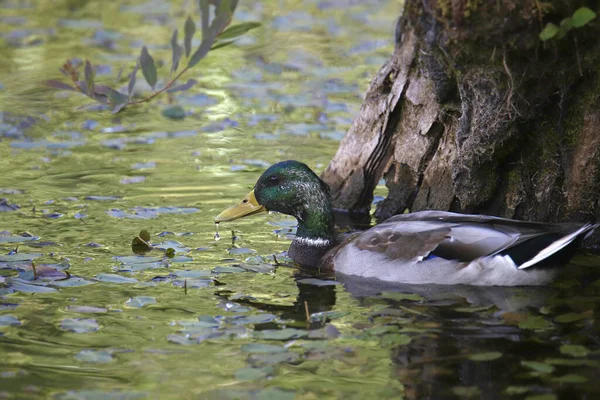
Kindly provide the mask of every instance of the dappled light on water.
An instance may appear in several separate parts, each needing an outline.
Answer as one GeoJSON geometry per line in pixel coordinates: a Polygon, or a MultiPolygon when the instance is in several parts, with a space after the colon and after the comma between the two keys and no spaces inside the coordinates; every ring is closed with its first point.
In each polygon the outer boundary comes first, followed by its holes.
{"type": "MultiPolygon", "coordinates": [[[[284,253],[295,233],[295,222],[286,216],[264,213],[251,218],[215,225],[214,216],[246,195],[264,169],[282,159],[298,159],[322,173],[357,113],[369,81],[393,50],[393,32],[400,5],[397,1],[327,1],[241,2],[233,20],[263,23],[234,44],[210,54],[183,78],[199,81],[193,87],[114,114],[79,94],[54,90],[41,84],[48,79],[63,79],[58,69],[69,58],[89,59],[96,67],[96,81],[114,84],[120,68],[130,74],[141,47],[146,45],[157,63],[159,77],[168,77],[171,59],[170,38],[197,1],[6,2],[0,12],[0,171],[0,397],[113,398],[225,398],[260,399],[472,397],[599,394],[594,381],[598,370],[597,298],[600,294],[598,258],[580,255],[568,267],[566,276],[550,288],[390,287],[363,280],[337,280],[332,276],[315,276],[295,267],[284,253]]],[[[149,92],[139,76],[134,91],[149,92]]]]}

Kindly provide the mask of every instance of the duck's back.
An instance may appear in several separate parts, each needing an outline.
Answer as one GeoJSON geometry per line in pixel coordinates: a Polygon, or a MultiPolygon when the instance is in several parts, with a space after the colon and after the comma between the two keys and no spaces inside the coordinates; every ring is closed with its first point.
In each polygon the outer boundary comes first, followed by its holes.
{"type": "Polygon", "coordinates": [[[558,269],[550,267],[567,262],[573,254],[579,239],[592,229],[593,225],[567,224],[546,224],[512,220],[488,216],[468,215],[436,211],[426,211],[399,215],[359,235],[351,242],[339,250],[334,259],[334,269],[339,273],[377,278],[386,281],[420,284],[430,283],[443,284],[504,285],[508,286],[545,284],[554,278],[558,269]]]}

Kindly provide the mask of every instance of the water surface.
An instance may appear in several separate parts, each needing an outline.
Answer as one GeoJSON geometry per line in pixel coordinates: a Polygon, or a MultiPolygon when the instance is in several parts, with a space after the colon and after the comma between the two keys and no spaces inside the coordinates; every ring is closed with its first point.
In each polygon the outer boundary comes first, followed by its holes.
{"type": "Polygon", "coordinates": [[[569,398],[598,396],[599,345],[597,314],[600,294],[598,258],[580,255],[568,266],[566,276],[549,288],[385,287],[364,280],[317,280],[290,266],[276,263],[271,255],[286,251],[295,223],[284,215],[268,214],[221,225],[221,240],[215,241],[212,219],[219,211],[240,199],[269,164],[285,159],[302,160],[318,172],[324,169],[357,113],[370,79],[392,52],[395,20],[401,6],[395,1],[304,1],[242,2],[235,21],[260,21],[263,25],[235,45],[213,53],[186,76],[200,81],[192,90],[114,115],[78,95],[56,92],[41,85],[44,80],[61,78],[58,68],[67,59],[78,57],[99,65],[97,80],[113,83],[121,66],[127,76],[142,45],[147,45],[156,60],[163,63],[158,77],[167,77],[170,64],[169,38],[197,2],[185,1],[5,1],[0,12],[0,199],[0,277],[0,398],[240,398],[244,399],[385,398],[569,398]],[[158,249],[141,257],[133,254],[130,241],[145,229],[158,249]],[[187,112],[183,120],[170,120],[161,112],[176,104],[187,112]],[[165,249],[174,248],[175,258],[165,257],[165,249]]]}

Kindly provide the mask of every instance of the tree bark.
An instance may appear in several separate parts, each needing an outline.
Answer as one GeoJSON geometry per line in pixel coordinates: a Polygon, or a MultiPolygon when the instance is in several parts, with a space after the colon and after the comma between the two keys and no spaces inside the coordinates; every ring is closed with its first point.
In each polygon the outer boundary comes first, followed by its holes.
{"type": "Polygon", "coordinates": [[[378,204],[375,214],[379,220],[409,210],[435,209],[488,214],[520,219],[544,221],[586,221],[600,218],[600,24],[597,18],[581,28],[574,28],[562,38],[542,42],[538,36],[547,22],[559,23],[583,5],[597,11],[598,1],[540,0],[406,0],[404,12],[397,25],[395,52],[372,81],[359,114],[322,177],[330,185],[335,207],[355,212],[369,212],[376,184],[383,177],[389,190],[387,198],[378,204]]]}

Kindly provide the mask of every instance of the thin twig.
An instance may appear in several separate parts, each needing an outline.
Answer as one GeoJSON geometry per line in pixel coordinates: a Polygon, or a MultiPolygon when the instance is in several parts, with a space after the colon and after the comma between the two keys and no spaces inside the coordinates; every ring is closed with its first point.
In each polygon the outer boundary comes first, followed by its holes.
{"type": "Polygon", "coordinates": [[[581,59],[578,47],[578,42],[576,37],[574,34],[575,49],[576,51],[577,63],[579,71],[580,77],[583,77],[583,75],[581,63],[581,59]]]}
{"type": "Polygon", "coordinates": [[[187,279],[184,279],[184,294],[187,295],[187,279]]]}
{"type": "Polygon", "coordinates": [[[306,318],[307,324],[311,323],[310,322],[310,315],[307,301],[305,300],[304,302],[306,318]]]}
{"type": "Polygon", "coordinates": [[[34,280],[37,280],[38,278],[37,271],[35,265],[35,264],[32,260],[32,267],[34,278],[34,280]]]}

